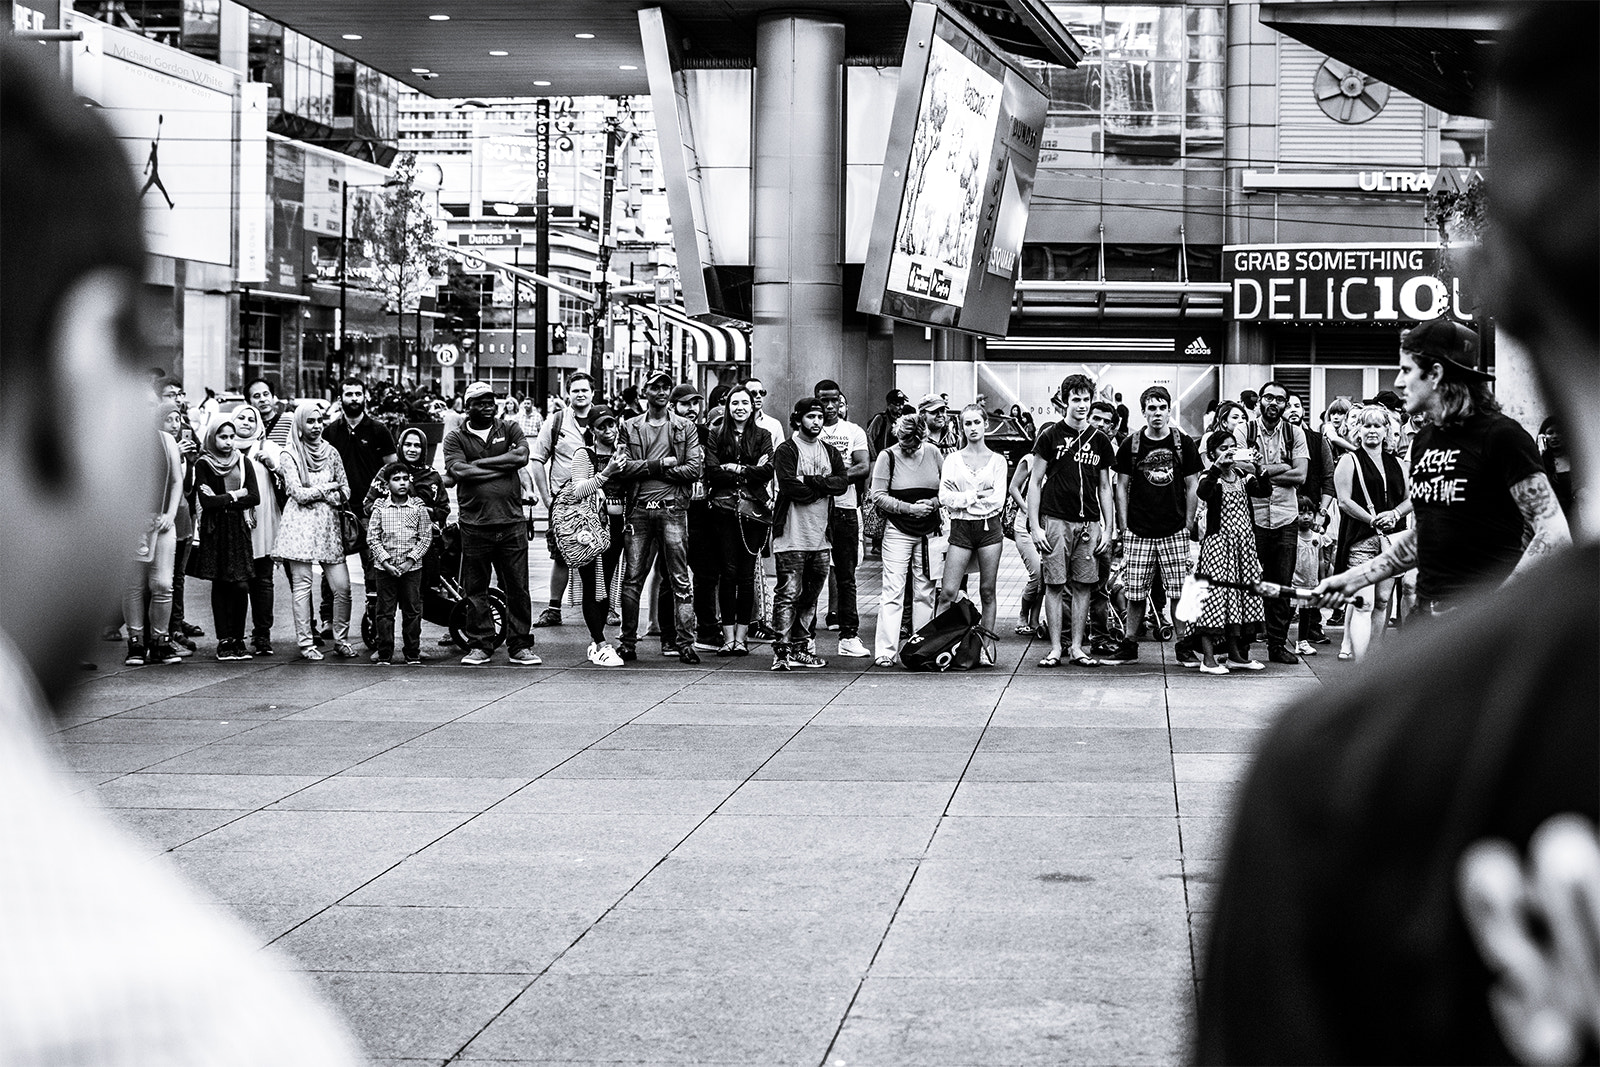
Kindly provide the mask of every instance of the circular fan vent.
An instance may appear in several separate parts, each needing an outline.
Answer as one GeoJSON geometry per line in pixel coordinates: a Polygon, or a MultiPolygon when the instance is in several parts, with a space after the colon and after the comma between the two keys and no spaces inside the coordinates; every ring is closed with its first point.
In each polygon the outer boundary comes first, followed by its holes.
{"type": "Polygon", "coordinates": [[[1380,113],[1387,102],[1390,90],[1388,85],[1377,81],[1342,62],[1329,58],[1319,67],[1314,82],[1314,93],[1321,110],[1336,122],[1350,125],[1365,123],[1380,113]]]}

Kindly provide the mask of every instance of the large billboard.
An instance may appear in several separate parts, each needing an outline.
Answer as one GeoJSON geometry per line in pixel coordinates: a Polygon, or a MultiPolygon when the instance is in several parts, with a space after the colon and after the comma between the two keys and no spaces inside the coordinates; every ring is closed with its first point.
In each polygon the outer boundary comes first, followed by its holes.
{"type": "Polygon", "coordinates": [[[1047,105],[1046,94],[1027,72],[1005,60],[992,45],[928,3],[915,3],[913,10],[870,240],[858,310],[927,325],[998,337],[1006,334],[1047,105]]]}
{"type": "Polygon", "coordinates": [[[74,13],[69,28],[83,31],[83,41],[73,46],[74,91],[99,106],[124,146],[140,189],[150,250],[160,255],[227,265],[233,263],[235,220],[235,124],[240,75],[230,70],[74,13]]]}
{"type": "Polygon", "coordinates": [[[1474,301],[1438,246],[1418,243],[1322,243],[1224,246],[1223,280],[1230,283],[1229,316],[1236,321],[1335,322],[1414,322],[1447,316],[1465,323],[1474,319],[1474,301]]]}

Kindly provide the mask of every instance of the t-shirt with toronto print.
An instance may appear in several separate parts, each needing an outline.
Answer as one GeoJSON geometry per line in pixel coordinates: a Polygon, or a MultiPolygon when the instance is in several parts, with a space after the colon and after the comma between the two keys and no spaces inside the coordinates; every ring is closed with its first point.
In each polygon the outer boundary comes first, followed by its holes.
{"type": "Polygon", "coordinates": [[[1115,456],[1111,440],[1102,432],[1089,425],[1075,431],[1062,419],[1039,433],[1033,452],[1048,464],[1048,471],[1040,495],[1040,517],[1052,517],[1071,522],[1092,522],[1100,520],[1099,473],[1113,466],[1115,456]]]}

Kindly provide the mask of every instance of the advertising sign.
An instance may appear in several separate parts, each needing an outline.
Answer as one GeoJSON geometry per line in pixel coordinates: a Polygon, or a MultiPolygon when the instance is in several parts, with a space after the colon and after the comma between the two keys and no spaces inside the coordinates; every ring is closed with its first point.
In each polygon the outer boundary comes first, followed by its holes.
{"type": "Polygon", "coordinates": [[[268,184],[272,215],[267,244],[267,289],[299,293],[306,246],[304,218],[305,174],[305,152],[301,147],[288,141],[274,140],[271,144],[271,171],[268,184]]]}
{"type": "Polygon", "coordinates": [[[1452,271],[1442,268],[1439,246],[1420,244],[1285,244],[1224,247],[1223,279],[1231,284],[1230,315],[1236,321],[1335,322],[1420,322],[1447,315],[1460,322],[1472,322],[1475,300],[1463,292],[1461,279],[1452,271]]]}
{"type": "Polygon", "coordinates": [[[267,133],[268,87],[265,83],[247,82],[242,86],[240,120],[239,177],[240,186],[238,280],[243,285],[260,284],[266,281],[267,220],[269,216],[268,182],[268,146],[267,133]]]}
{"type": "Polygon", "coordinates": [[[1046,111],[1046,95],[1029,74],[1010,64],[993,45],[922,2],[913,11],[857,310],[928,325],[1000,337],[1006,333],[1046,111]]]}
{"type": "Polygon", "coordinates": [[[240,79],[238,73],[77,14],[70,14],[70,28],[83,31],[83,43],[74,46],[73,77],[75,92],[98,105],[121,141],[138,180],[150,250],[160,255],[227,265],[233,263],[234,210],[235,116],[240,79]]]}
{"type": "Polygon", "coordinates": [[[344,168],[340,162],[316,152],[307,151],[305,155],[304,174],[304,226],[307,231],[323,235],[336,237],[341,235],[341,188],[345,177],[344,168]]]}

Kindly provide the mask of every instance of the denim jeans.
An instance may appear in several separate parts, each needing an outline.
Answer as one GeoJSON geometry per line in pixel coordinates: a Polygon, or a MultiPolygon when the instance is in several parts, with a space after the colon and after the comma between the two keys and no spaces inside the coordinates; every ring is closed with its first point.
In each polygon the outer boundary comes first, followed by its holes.
{"type": "MultiPolygon", "coordinates": [[[[1297,524],[1291,523],[1276,529],[1255,528],[1255,538],[1264,580],[1285,585],[1292,583],[1298,544],[1297,524]]],[[[1291,623],[1295,614],[1295,606],[1291,601],[1280,598],[1264,598],[1264,607],[1266,640],[1269,650],[1280,650],[1285,648],[1291,623]]]]}
{"type": "Polygon", "coordinates": [[[671,583],[676,631],[692,643],[696,628],[692,583],[687,556],[687,519],[685,508],[672,507],[650,510],[635,506],[629,510],[624,530],[626,563],[622,594],[622,643],[629,648],[635,643],[643,585],[659,555],[664,565],[665,577],[671,583]]]}
{"type": "Polygon", "coordinates": [[[787,551],[775,553],[778,578],[773,611],[773,627],[778,636],[773,643],[774,656],[781,655],[796,647],[803,647],[807,638],[806,629],[811,620],[820,594],[826,586],[830,568],[831,548],[813,551],[787,551]]]}
{"type": "Polygon", "coordinates": [[[479,525],[462,524],[460,578],[464,595],[471,603],[467,633],[468,646],[488,652],[493,648],[494,622],[486,596],[492,571],[507,605],[507,647],[510,654],[533,646],[526,523],[521,520],[510,523],[479,525]]]}
{"type": "MultiPolygon", "coordinates": [[[[718,628],[720,571],[719,544],[713,509],[704,502],[694,502],[687,511],[686,553],[693,587],[693,605],[699,631],[681,637],[683,646],[698,640],[720,645],[721,634],[718,628]]],[[[674,594],[671,583],[663,580],[658,568],[656,617],[664,640],[676,645],[680,644],[672,602],[674,594]]]]}
{"type": "Polygon", "coordinates": [[[145,633],[147,617],[151,639],[166,639],[172,610],[174,573],[177,547],[176,533],[171,528],[158,534],[152,534],[152,558],[147,562],[130,564],[130,577],[124,592],[123,620],[128,627],[130,637],[145,633]]]}
{"type": "Polygon", "coordinates": [[[859,518],[856,509],[834,507],[830,527],[833,574],[837,590],[837,600],[831,606],[839,627],[839,640],[857,637],[859,632],[859,620],[856,575],[859,547],[859,518]]]}
{"type": "Polygon", "coordinates": [[[260,557],[254,560],[254,572],[248,583],[248,591],[252,620],[252,636],[256,641],[269,641],[274,616],[275,604],[274,582],[275,575],[272,557],[260,557]]]}
{"type": "Polygon", "coordinates": [[[403,654],[408,660],[419,658],[422,614],[422,569],[417,569],[398,576],[374,569],[372,577],[376,594],[374,634],[379,659],[393,659],[395,614],[398,606],[402,617],[403,654]]]}

